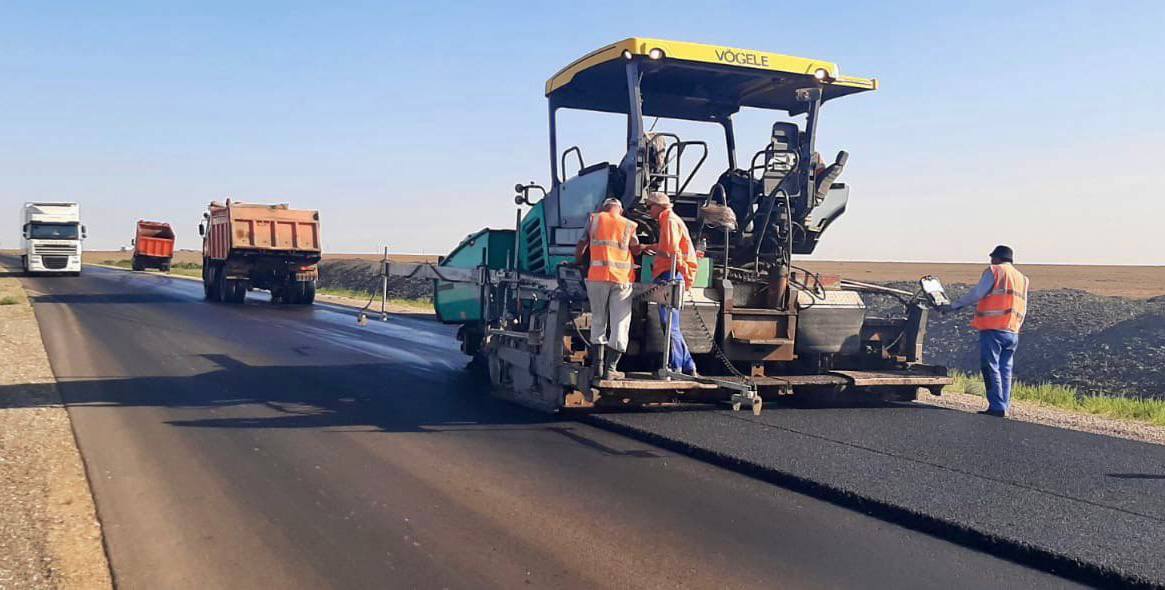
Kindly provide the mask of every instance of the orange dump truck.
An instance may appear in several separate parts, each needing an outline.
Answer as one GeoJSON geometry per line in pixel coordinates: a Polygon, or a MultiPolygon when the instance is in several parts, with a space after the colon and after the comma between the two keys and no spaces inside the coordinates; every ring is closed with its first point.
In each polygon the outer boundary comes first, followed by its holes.
{"type": "Polygon", "coordinates": [[[318,211],[290,209],[287,204],[270,205],[233,202],[229,198],[225,203],[211,202],[199,230],[203,238],[203,281],[206,300],[241,303],[249,289],[265,289],[270,291],[273,302],[292,304],[311,304],[314,300],[321,251],[319,217],[318,211]]]}
{"type": "Polygon", "coordinates": [[[161,222],[138,220],[136,227],[136,231],[133,243],[134,249],[132,259],[132,269],[138,271],[148,268],[153,268],[169,273],[174,249],[175,235],[169,224],[161,222]]]}

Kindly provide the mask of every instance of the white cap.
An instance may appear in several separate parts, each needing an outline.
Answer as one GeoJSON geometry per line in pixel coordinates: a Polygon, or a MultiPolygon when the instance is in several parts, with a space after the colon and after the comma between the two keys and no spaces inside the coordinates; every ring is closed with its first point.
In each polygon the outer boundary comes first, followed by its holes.
{"type": "Polygon", "coordinates": [[[671,207],[672,203],[669,197],[665,193],[656,191],[648,194],[645,200],[646,204],[651,205],[655,205],[667,207],[671,207]]]}

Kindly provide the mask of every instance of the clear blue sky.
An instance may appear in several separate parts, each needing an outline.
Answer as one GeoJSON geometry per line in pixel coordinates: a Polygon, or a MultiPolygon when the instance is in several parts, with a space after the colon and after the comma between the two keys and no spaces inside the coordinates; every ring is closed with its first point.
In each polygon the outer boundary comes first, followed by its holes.
{"type": "MultiPolygon", "coordinates": [[[[0,247],[15,247],[19,236],[16,212],[25,199],[81,201],[93,249],[127,244],[134,220],[146,216],[176,223],[182,247],[196,247],[199,212],[210,199],[275,200],[321,209],[326,247],[333,251],[375,251],[384,242],[399,251],[444,253],[466,234],[486,225],[509,227],[513,220],[512,185],[518,181],[548,182],[544,79],[574,58],[611,41],[638,35],[729,45],[835,61],[843,73],[878,77],[881,90],[828,104],[821,127],[823,152],[850,151],[851,207],[818,250],[820,258],[978,261],[998,241],[1014,245],[1021,261],[1165,264],[1165,167],[1160,161],[1165,133],[1165,78],[1157,70],[1165,58],[1165,2],[932,3],[612,2],[507,4],[434,2],[296,3],[4,2],[0,7],[0,206],[13,217],[0,227],[0,247]]],[[[740,151],[758,150],[772,116],[746,112],[740,151]]],[[[618,146],[621,138],[599,137],[598,127],[582,127],[580,142],[618,146]]],[[[590,154],[588,160],[618,158],[618,154],[590,154]]]]}

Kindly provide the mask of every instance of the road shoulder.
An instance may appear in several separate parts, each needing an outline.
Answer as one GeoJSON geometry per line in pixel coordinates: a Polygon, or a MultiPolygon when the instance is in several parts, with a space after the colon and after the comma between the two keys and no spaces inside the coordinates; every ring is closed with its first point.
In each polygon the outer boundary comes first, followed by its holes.
{"type": "Polygon", "coordinates": [[[69,416],[61,401],[33,310],[17,279],[0,276],[0,357],[6,360],[0,364],[0,504],[4,507],[0,512],[0,588],[112,588],[99,522],[81,457],[75,441],[69,416]]]}
{"type": "MultiPolygon", "coordinates": [[[[1138,421],[1109,418],[1101,416],[1056,408],[1026,401],[1012,401],[1010,418],[1016,420],[1060,428],[1127,439],[1142,442],[1165,445],[1165,428],[1138,421]]],[[[935,396],[925,393],[919,394],[919,403],[968,412],[978,412],[987,408],[986,397],[970,394],[947,391],[940,396],[935,396]]]]}

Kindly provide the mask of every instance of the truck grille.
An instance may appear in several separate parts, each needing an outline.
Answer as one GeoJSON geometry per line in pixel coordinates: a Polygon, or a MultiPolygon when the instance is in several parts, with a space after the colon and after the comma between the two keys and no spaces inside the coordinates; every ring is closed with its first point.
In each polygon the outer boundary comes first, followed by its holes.
{"type": "Polygon", "coordinates": [[[42,265],[47,269],[52,270],[60,270],[66,268],[70,259],[66,256],[41,256],[42,265]]]}
{"type": "Polygon", "coordinates": [[[34,244],[33,249],[33,254],[40,255],[69,256],[75,256],[77,252],[77,247],[72,244],[34,244]]]}

